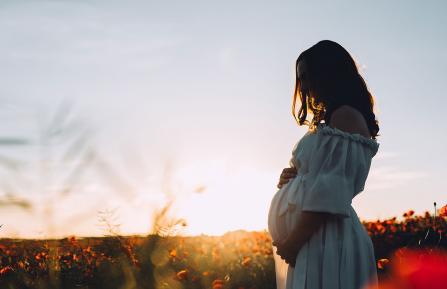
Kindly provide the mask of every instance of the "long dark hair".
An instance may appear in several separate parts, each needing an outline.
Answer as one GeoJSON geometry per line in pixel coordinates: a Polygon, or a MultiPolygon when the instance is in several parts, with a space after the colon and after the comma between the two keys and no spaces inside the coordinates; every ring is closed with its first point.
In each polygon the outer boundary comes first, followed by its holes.
{"type": "Polygon", "coordinates": [[[363,78],[358,71],[357,64],[348,52],[340,45],[334,41],[326,40],[322,40],[317,43],[300,54],[296,62],[296,77],[295,90],[293,98],[292,113],[295,119],[299,125],[308,125],[312,131],[323,119],[328,125],[332,112],[338,107],[345,104],[353,107],[360,111],[367,122],[370,133],[374,140],[378,135],[379,129],[378,121],[375,119],[374,108],[374,99],[367,86],[363,78]],[[307,81],[309,81],[309,85],[315,94],[315,99],[311,98],[308,90],[303,92],[301,89],[301,81],[298,77],[298,62],[303,59],[307,67],[307,81]],[[298,115],[295,115],[296,100],[299,93],[301,105],[298,115]],[[307,119],[308,108],[314,116],[310,123],[307,119]]]}

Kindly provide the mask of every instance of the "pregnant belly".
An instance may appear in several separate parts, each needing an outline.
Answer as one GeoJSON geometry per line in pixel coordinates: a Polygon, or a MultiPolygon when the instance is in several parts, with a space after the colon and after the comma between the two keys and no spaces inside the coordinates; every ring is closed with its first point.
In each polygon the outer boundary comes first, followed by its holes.
{"type": "Polygon", "coordinates": [[[301,191],[302,175],[298,175],[277,191],[272,200],[270,206],[268,220],[268,229],[273,241],[280,241],[285,239],[296,225],[301,213],[301,199],[303,192],[301,191]]]}

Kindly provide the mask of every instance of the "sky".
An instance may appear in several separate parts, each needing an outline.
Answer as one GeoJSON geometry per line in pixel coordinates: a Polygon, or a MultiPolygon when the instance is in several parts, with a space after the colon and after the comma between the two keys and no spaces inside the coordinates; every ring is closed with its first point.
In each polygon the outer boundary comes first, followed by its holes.
{"type": "Polygon", "coordinates": [[[177,233],[187,235],[205,234],[218,235],[230,230],[267,230],[267,214],[282,169],[288,166],[292,148],[308,129],[297,125],[291,114],[296,59],[301,52],[321,40],[328,39],[340,43],[360,65],[362,75],[375,99],[375,112],[381,128],[377,139],[381,146],[373,160],[364,191],[354,199],[352,204],[361,220],[375,220],[401,215],[412,208],[418,214],[434,211],[433,202],[439,206],[447,204],[445,154],[447,125],[443,117],[447,102],[443,90],[447,60],[446,1],[159,1],[31,1],[5,0],[0,2],[0,203],[0,237],[45,238],[71,235],[100,236],[114,230],[122,234],[147,234],[153,227],[154,214],[167,207],[166,221],[185,220],[186,226],[174,227],[177,233]]]}

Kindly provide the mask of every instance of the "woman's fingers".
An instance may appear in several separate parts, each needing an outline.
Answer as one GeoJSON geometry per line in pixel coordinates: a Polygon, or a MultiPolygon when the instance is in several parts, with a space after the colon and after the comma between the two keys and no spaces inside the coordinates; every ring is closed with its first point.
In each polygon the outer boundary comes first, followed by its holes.
{"type": "Polygon", "coordinates": [[[286,173],[288,174],[283,174],[281,175],[281,179],[289,179],[294,177],[298,174],[294,173],[286,173]]]}
{"type": "Polygon", "coordinates": [[[295,168],[285,168],[281,174],[281,176],[285,178],[289,178],[294,176],[298,173],[297,172],[295,168]]]}
{"type": "Polygon", "coordinates": [[[295,258],[292,256],[288,256],[280,255],[283,260],[292,267],[295,267],[296,261],[296,255],[295,258]]]}
{"type": "Polygon", "coordinates": [[[283,260],[292,267],[295,267],[296,260],[298,252],[296,252],[293,250],[292,250],[283,244],[282,242],[278,244],[278,242],[273,242],[276,244],[276,248],[277,248],[276,252],[281,258],[283,260]]]}
{"type": "Polygon", "coordinates": [[[281,188],[284,184],[288,183],[290,179],[294,178],[297,174],[297,171],[295,167],[291,167],[289,168],[284,168],[280,176],[280,179],[278,184],[277,185],[278,188],[281,188]]]}
{"type": "Polygon", "coordinates": [[[288,264],[293,267],[295,267],[296,259],[297,256],[287,255],[289,256],[284,256],[284,258],[283,258],[287,264],[288,264]]]}
{"type": "Polygon", "coordinates": [[[287,167],[289,168],[284,168],[283,171],[283,173],[296,173],[297,171],[295,167],[287,167]]]}
{"type": "Polygon", "coordinates": [[[279,187],[277,188],[280,188],[285,184],[289,182],[291,178],[286,178],[288,179],[283,178],[281,179],[280,180],[277,186],[279,187]]]}

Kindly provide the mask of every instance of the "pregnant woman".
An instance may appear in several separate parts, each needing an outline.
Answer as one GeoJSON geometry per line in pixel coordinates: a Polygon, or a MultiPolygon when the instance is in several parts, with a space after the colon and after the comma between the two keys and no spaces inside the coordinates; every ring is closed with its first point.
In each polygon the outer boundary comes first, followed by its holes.
{"type": "Polygon", "coordinates": [[[309,125],[308,131],[294,146],[289,168],[283,169],[277,191],[271,202],[268,217],[268,228],[273,240],[277,285],[277,289],[348,289],[377,288],[377,274],[374,250],[372,242],[351,204],[353,198],[363,190],[370,168],[372,159],[377,153],[379,145],[376,139],[379,128],[374,112],[374,100],[351,55],[340,45],[333,41],[323,40],[301,53],[296,61],[296,82],[292,108],[293,115],[299,125],[309,125]],[[296,98],[299,93],[301,107],[296,117],[295,110],[296,98]],[[308,111],[313,116],[310,122],[306,119],[308,111]]]}

